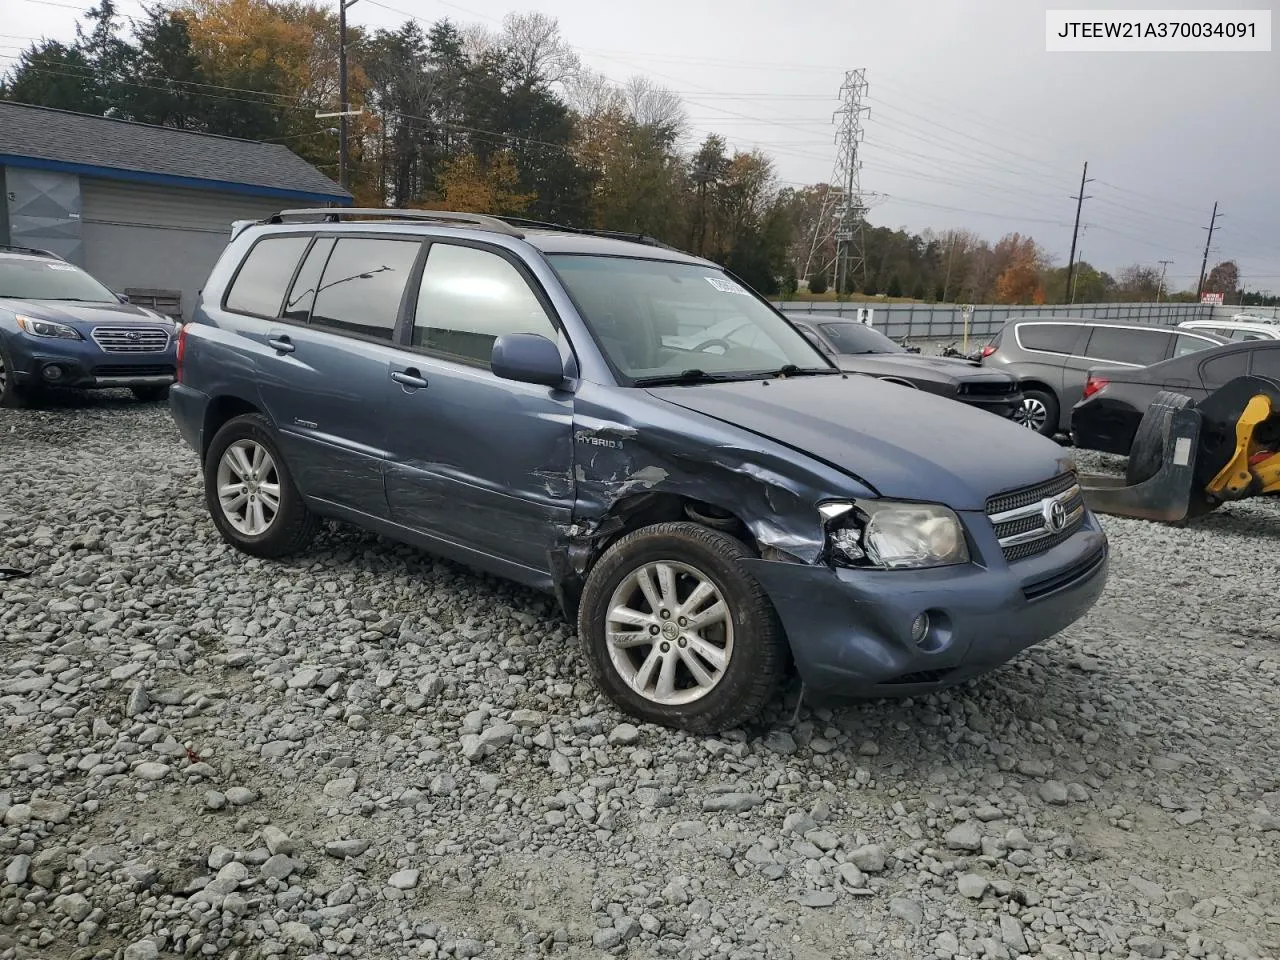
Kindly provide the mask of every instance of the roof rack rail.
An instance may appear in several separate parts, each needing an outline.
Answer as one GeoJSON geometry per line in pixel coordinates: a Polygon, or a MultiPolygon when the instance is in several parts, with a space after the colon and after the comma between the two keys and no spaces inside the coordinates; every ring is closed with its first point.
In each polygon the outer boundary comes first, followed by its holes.
{"type": "Polygon", "coordinates": [[[521,232],[500,218],[481,214],[447,211],[389,208],[329,208],[285,209],[258,222],[268,224],[281,224],[287,222],[304,222],[317,219],[323,222],[339,222],[359,218],[372,218],[390,220],[414,220],[458,223],[492,231],[515,237],[524,237],[521,232]]]}
{"type": "Polygon", "coordinates": [[[515,216],[501,216],[497,218],[510,224],[537,229],[545,229],[621,240],[681,252],[679,248],[666,243],[645,234],[589,228],[577,227],[515,216]]]}
{"type": "Polygon", "coordinates": [[[53,252],[45,249],[29,247],[18,245],[0,244],[0,251],[47,257],[59,260],[65,259],[53,252]]]}

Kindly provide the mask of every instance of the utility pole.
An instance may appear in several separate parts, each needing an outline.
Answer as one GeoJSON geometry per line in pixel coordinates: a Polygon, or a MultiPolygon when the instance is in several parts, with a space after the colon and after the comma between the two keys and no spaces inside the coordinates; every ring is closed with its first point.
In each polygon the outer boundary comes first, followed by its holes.
{"type": "Polygon", "coordinates": [[[1162,267],[1157,293],[1156,303],[1160,302],[1163,289],[1163,285],[1168,265],[1173,263],[1174,261],[1167,259],[1158,260],[1162,267]]]}
{"type": "MultiPolygon", "coordinates": [[[[1074,304],[1076,289],[1078,282],[1079,271],[1076,272],[1071,281],[1070,298],[1070,304],[1074,304]]],[[[1083,251],[1081,246],[1080,252],[1081,258],[1081,262],[1083,262],[1083,251]]]]}
{"type": "Polygon", "coordinates": [[[339,91],[340,109],[335,112],[316,112],[316,119],[339,117],[339,185],[345,190],[348,185],[348,169],[349,165],[348,146],[349,135],[348,128],[348,118],[364,113],[362,109],[352,110],[348,101],[347,25],[346,10],[359,0],[339,0],[339,91]]]}
{"type": "Polygon", "coordinates": [[[1087,178],[1087,161],[1083,168],[1079,194],[1071,198],[1077,199],[1077,207],[1070,254],[1065,281],[1065,291],[1070,292],[1072,288],[1072,277],[1074,266],[1076,248],[1080,224],[1080,219],[1083,200],[1089,198],[1084,195],[1085,184],[1092,181],[1087,178]]]}
{"type": "Polygon", "coordinates": [[[1210,225],[1206,228],[1208,232],[1197,290],[1197,301],[1202,297],[1205,280],[1205,274],[1207,267],[1207,261],[1213,234],[1216,224],[1218,203],[1215,200],[1210,225]]]}

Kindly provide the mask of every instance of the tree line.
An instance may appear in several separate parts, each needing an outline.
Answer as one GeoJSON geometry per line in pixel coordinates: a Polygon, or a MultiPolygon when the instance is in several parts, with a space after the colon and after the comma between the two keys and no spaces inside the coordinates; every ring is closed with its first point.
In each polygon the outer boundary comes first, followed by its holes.
{"type": "MultiPolygon", "coordinates": [[[[360,205],[486,212],[645,235],[719,262],[766,295],[822,294],[833,280],[834,235],[814,241],[815,226],[839,198],[828,184],[797,187],[780,183],[772,161],[763,151],[731,149],[716,133],[692,142],[683,102],[676,94],[640,74],[617,81],[585,68],[549,16],[509,13],[498,30],[440,19],[426,26],[411,18],[395,29],[348,27],[349,102],[364,112],[349,124],[349,187],[360,205]]],[[[200,132],[281,143],[337,179],[337,125],[314,114],[339,109],[339,24],[335,12],[307,0],[184,0],[128,20],[107,0],[86,11],[73,39],[34,42],[0,81],[0,98],[200,132]]],[[[1023,303],[1155,298],[1150,267],[1135,266],[1113,277],[1082,262],[1068,291],[1064,273],[1032,238],[1011,233],[993,244],[970,231],[912,233],[866,223],[862,233],[863,258],[840,293],[951,301],[1023,303]]],[[[1213,282],[1236,282],[1217,267],[1213,282]]]]}

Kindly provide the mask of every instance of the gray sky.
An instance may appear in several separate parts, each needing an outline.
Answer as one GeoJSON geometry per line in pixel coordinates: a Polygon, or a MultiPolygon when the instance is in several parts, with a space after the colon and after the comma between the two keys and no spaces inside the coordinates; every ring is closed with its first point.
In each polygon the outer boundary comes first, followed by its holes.
{"type": "MultiPolygon", "coordinates": [[[[1213,202],[1221,212],[1209,261],[1236,259],[1246,287],[1280,292],[1280,47],[1269,53],[1180,54],[1046,53],[1044,10],[1104,5],[1022,0],[646,0],[630,3],[613,0],[449,0],[362,0],[349,14],[354,23],[394,27],[406,18],[388,6],[428,21],[442,17],[497,26],[507,11],[539,10],[555,18],[586,64],[616,80],[642,72],[682,94],[695,136],[718,131],[734,146],[769,151],[781,180],[798,184],[829,179],[834,163],[832,114],[845,69],[864,67],[869,84],[861,186],[876,195],[871,222],[910,229],[968,227],[993,240],[1010,230],[1030,234],[1065,264],[1082,161],[1090,162],[1080,249],[1085,259],[1105,269],[1169,259],[1170,287],[1194,286],[1213,202]]],[[[77,12],[46,0],[1,0],[0,54],[12,54],[29,36],[71,37],[77,12]]],[[[1275,0],[1250,3],[1198,0],[1197,8],[1273,8],[1273,29],[1280,30],[1275,0]]],[[[121,0],[122,13],[137,15],[140,0],[121,0]]],[[[1127,0],[1124,9],[1168,6],[1127,0]]]]}

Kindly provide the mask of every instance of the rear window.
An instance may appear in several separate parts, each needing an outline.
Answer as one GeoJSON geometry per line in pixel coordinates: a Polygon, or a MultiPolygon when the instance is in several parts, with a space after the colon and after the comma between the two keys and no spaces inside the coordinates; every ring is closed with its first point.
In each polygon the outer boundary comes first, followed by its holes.
{"type": "Polygon", "coordinates": [[[1085,353],[1088,358],[1145,366],[1161,361],[1168,354],[1170,332],[1157,330],[1138,330],[1120,327],[1094,326],[1085,353]]]}
{"type": "Polygon", "coordinates": [[[1028,350],[1066,354],[1071,354],[1077,340],[1079,329],[1078,325],[1046,323],[1021,324],[1017,332],[1017,338],[1022,347],[1028,350]]]}
{"type": "Polygon", "coordinates": [[[311,238],[305,234],[263,238],[254,245],[233,280],[224,302],[226,309],[236,312],[272,318],[278,316],[286,291],[299,261],[311,238]]]}

